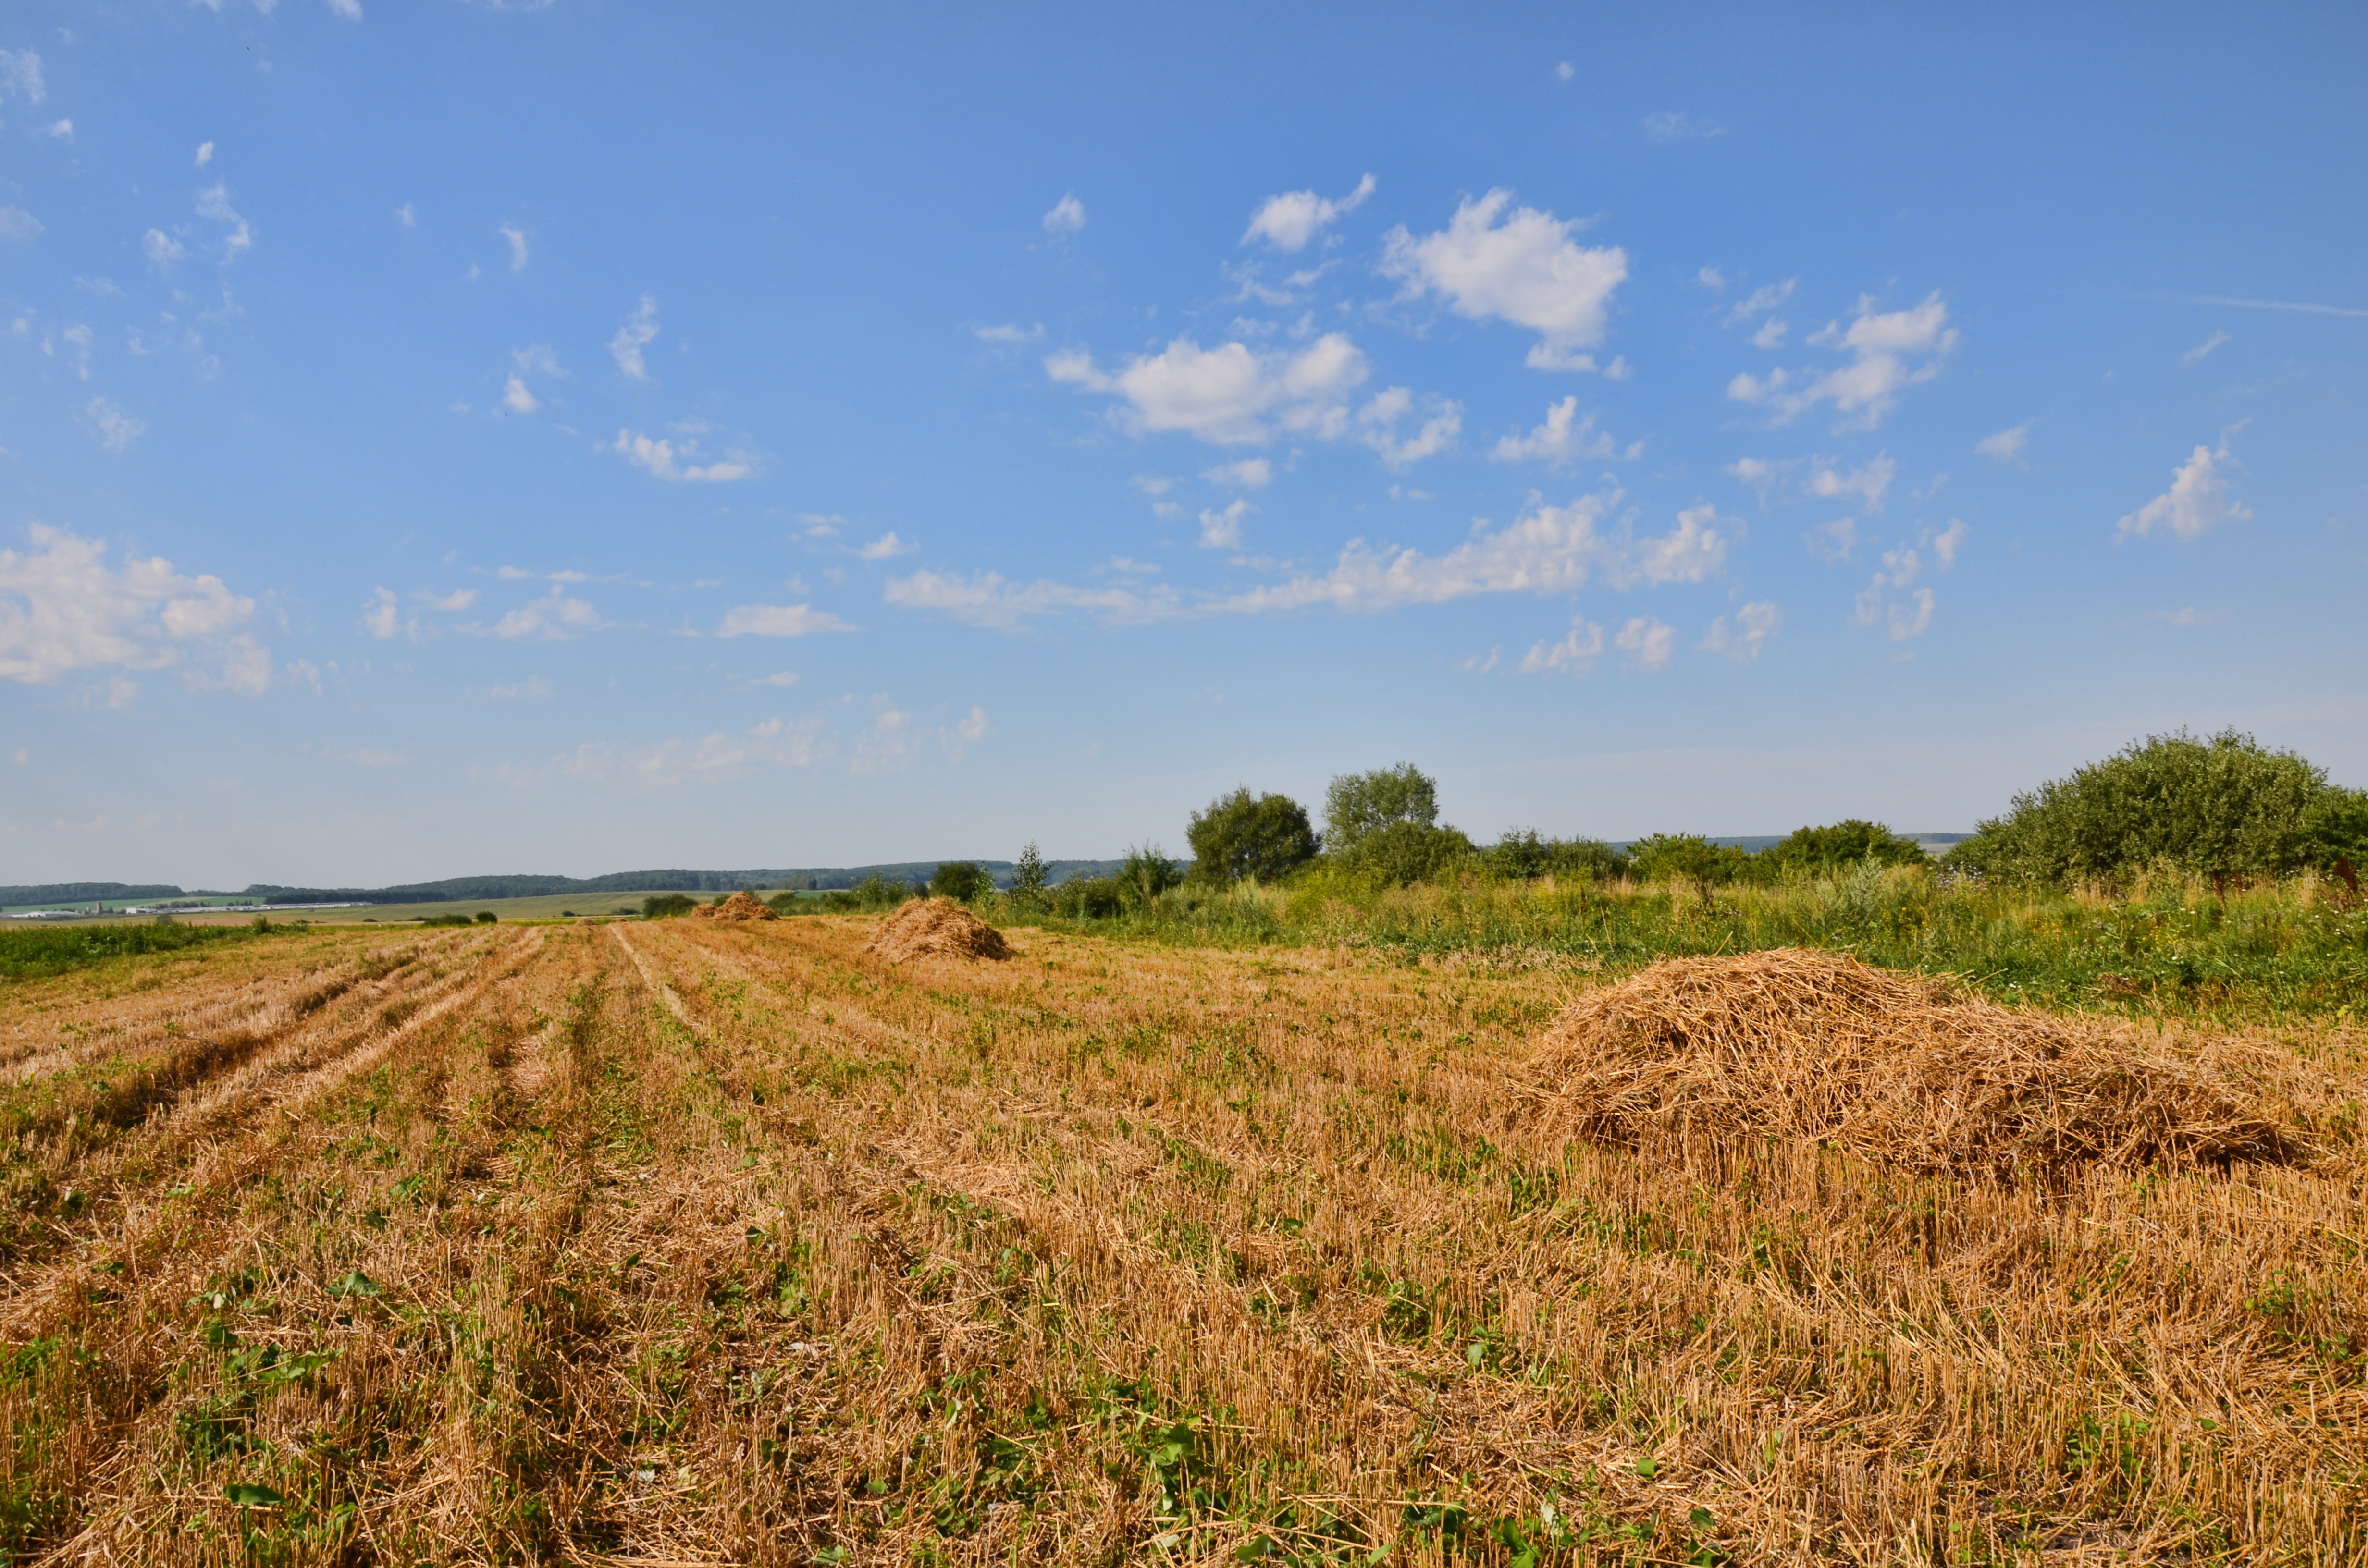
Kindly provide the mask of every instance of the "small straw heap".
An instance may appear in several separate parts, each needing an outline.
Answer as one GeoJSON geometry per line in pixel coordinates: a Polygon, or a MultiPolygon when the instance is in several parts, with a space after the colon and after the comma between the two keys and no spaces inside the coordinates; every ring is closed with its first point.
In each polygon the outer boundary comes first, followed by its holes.
{"type": "Polygon", "coordinates": [[[692,913],[699,917],[722,921],[773,920],[780,917],[774,911],[745,890],[714,903],[698,906],[692,913]]]}
{"type": "Polygon", "coordinates": [[[1843,954],[1793,949],[1735,957],[1668,960],[1578,999],[1546,1030],[1531,1062],[1530,1100],[1549,1120],[1577,1136],[1668,1153],[1773,1137],[1816,1138],[1871,1162],[1918,1173],[2059,1178],[2079,1165],[2192,1165],[2284,1155],[2279,1127],[2199,1068],[2133,1031],[2070,1025],[1966,997],[1946,983],[1873,968],[1843,954]]]}
{"type": "Polygon", "coordinates": [[[925,956],[1003,960],[1010,958],[1011,950],[1000,932],[952,901],[941,897],[910,901],[898,908],[866,945],[864,950],[897,963],[925,956]]]}

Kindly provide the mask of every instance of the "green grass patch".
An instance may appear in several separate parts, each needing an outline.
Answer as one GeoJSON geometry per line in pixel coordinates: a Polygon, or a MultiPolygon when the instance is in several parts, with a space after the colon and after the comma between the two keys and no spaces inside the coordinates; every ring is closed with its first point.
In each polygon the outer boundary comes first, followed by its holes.
{"type": "Polygon", "coordinates": [[[176,951],[245,938],[260,934],[256,926],[124,924],[0,929],[0,980],[16,981],[54,976],[119,958],[176,951]]]}

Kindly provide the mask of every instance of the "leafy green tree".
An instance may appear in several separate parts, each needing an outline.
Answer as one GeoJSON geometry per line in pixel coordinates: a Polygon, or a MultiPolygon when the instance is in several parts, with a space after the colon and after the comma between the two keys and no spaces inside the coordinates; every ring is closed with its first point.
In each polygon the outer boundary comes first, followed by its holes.
{"type": "Polygon", "coordinates": [[[2291,751],[2266,749],[2251,736],[2231,729],[2203,740],[2183,731],[2133,743],[2112,756],[2015,797],[2006,816],[1977,823],[1975,835],[1954,847],[1949,863],[2002,881],[2055,881],[2085,877],[2119,878],[2160,862],[2193,873],[2273,876],[2294,870],[2309,858],[2316,840],[2307,824],[2328,790],[2324,772],[2291,751]]]}
{"type": "Polygon", "coordinates": [[[2348,862],[2356,873],[2368,866],[2368,790],[2332,787],[2325,790],[2305,814],[2306,858],[2313,865],[2329,870],[2348,862]]]}
{"type": "Polygon", "coordinates": [[[1049,883],[1050,876],[1049,869],[1035,842],[1031,840],[1025,845],[1014,865],[1011,891],[1025,897],[1041,896],[1049,883]]]}
{"type": "Polygon", "coordinates": [[[1341,858],[1342,863],[1356,869],[1380,872],[1399,885],[1420,881],[1437,881],[1474,859],[1476,852],[1468,836],[1454,827],[1402,820],[1385,824],[1361,835],[1341,858]]]}
{"type": "Polygon", "coordinates": [[[973,861],[956,861],[939,864],[929,881],[928,891],[931,895],[967,903],[992,889],[993,882],[991,875],[973,861]]]}
{"type": "Polygon", "coordinates": [[[1326,826],[1324,847],[1334,854],[1349,855],[1369,835],[1395,824],[1435,825],[1438,813],[1436,781],[1407,762],[1392,767],[1334,777],[1327,789],[1326,805],[1326,826]]]}
{"type": "Polygon", "coordinates": [[[1488,870],[1500,877],[1518,880],[1533,880],[1547,876],[1603,880],[1626,870],[1626,859],[1598,839],[1585,838],[1560,840],[1544,837],[1532,828],[1510,828],[1481,857],[1488,870]]]}
{"type": "Polygon", "coordinates": [[[1181,883],[1180,869],[1156,844],[1130,847],[1116,879],[1130,903],[1145,906],[1156,900],[1160,894],[1181,883]]]}
{"type": "Polygon", "coordinates": [[[1278,881],[1315,856],[1318,843],[1304,808],[1285,795],[1269,793],[1253,798],[1246,786],[1212,802],[1206,811],[1192,814],[1187,828],[1196,880],[1228,883],[1247,876],[1265,882],[1278,881]]]}
{"type": "Polygon", "coordinates": [[[1929,858],[1918,843],[1894,834],[1886,825],[1860,819],[1848,819],[1827,826],[1800,828],[1757,857],[1772,871],[1814,875],[1827,874],[1869,862],[1888,866],[1908,866],[1929,864],[1929,858]]]}
{"type": "Polygon", "coordinates": [[[1647,881],[1665,881],[1676,874],[1707,884],[1722,884],[1748,878],[1753,869],[1750,856],[1736,846],[1717,845],[1700,834],[1663,834],[1647,835],[1634,841],[1626,847],[1630,868],[1636,876],[1647,881]]]}

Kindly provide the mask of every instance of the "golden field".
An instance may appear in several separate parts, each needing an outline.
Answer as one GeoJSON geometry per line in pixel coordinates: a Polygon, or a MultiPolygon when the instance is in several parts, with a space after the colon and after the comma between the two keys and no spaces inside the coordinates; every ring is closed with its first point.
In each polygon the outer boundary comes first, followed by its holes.
{"type": "Polygon", "coordinates": [[[1357,947],[1230,950],[1011,929],[1011,961],[889,964],[862,951],[871,917],[385,931],[316,926],[1,988],[0,1560],[22,1562],[2353,1562],[2368,1557],[2368,1281],[2359,1030],[2347,1020],[2252,1030],[2248,1049],[2282,1064],[2255,1086],[2298,1151],[2286,1161],[2082,1172],[2057,1185],[1903,1172],[1814,1142],[1742,1135],[1647,1153],[1563,1137],[1524,1092],[1537,1036],[1605,973],[1536,949],[1433,955],[1415,966],[1357,947]]]}

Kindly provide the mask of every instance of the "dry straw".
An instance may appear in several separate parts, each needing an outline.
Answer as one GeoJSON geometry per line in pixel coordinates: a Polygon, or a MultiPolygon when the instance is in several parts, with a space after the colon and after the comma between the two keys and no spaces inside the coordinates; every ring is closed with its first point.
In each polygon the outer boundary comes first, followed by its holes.
{"type": "Polygon", "coordinates": [[[951,900],[934,898],[908,902],[894,913],[863,949],[894,963],[927,956],[939,956],[975,960],[1006,960],[1013,955],[1001,933],[951,900]]]}
{"type": "Polygon", "coordinates": [[[1846,955],[1793,949],[1729,958],[1671,959],[1580,998],[1546,1030],[1530,1064],[1531,1101],[1549,1121],[1584,1138],[1663,1151],[1724,1146],[1769,1136],[1815,1138],[1885,1166],[1930,1174],[2015,1176],[2055,1181],[2085,1164],[2186,1165],[2284,1157],[2292,1152],[2276,1121],[2199,1057],[2129,1030],[2068,1024],[1970,998],[1947,982],[1878,970],[1846,955]]]}
{"type": "Polygon", "coordinates": [[[701,918],[732,922],[773,920],[779,918],[776,912],[744,890],[714,903],[697,907],[692,913],[701,918]]]}

